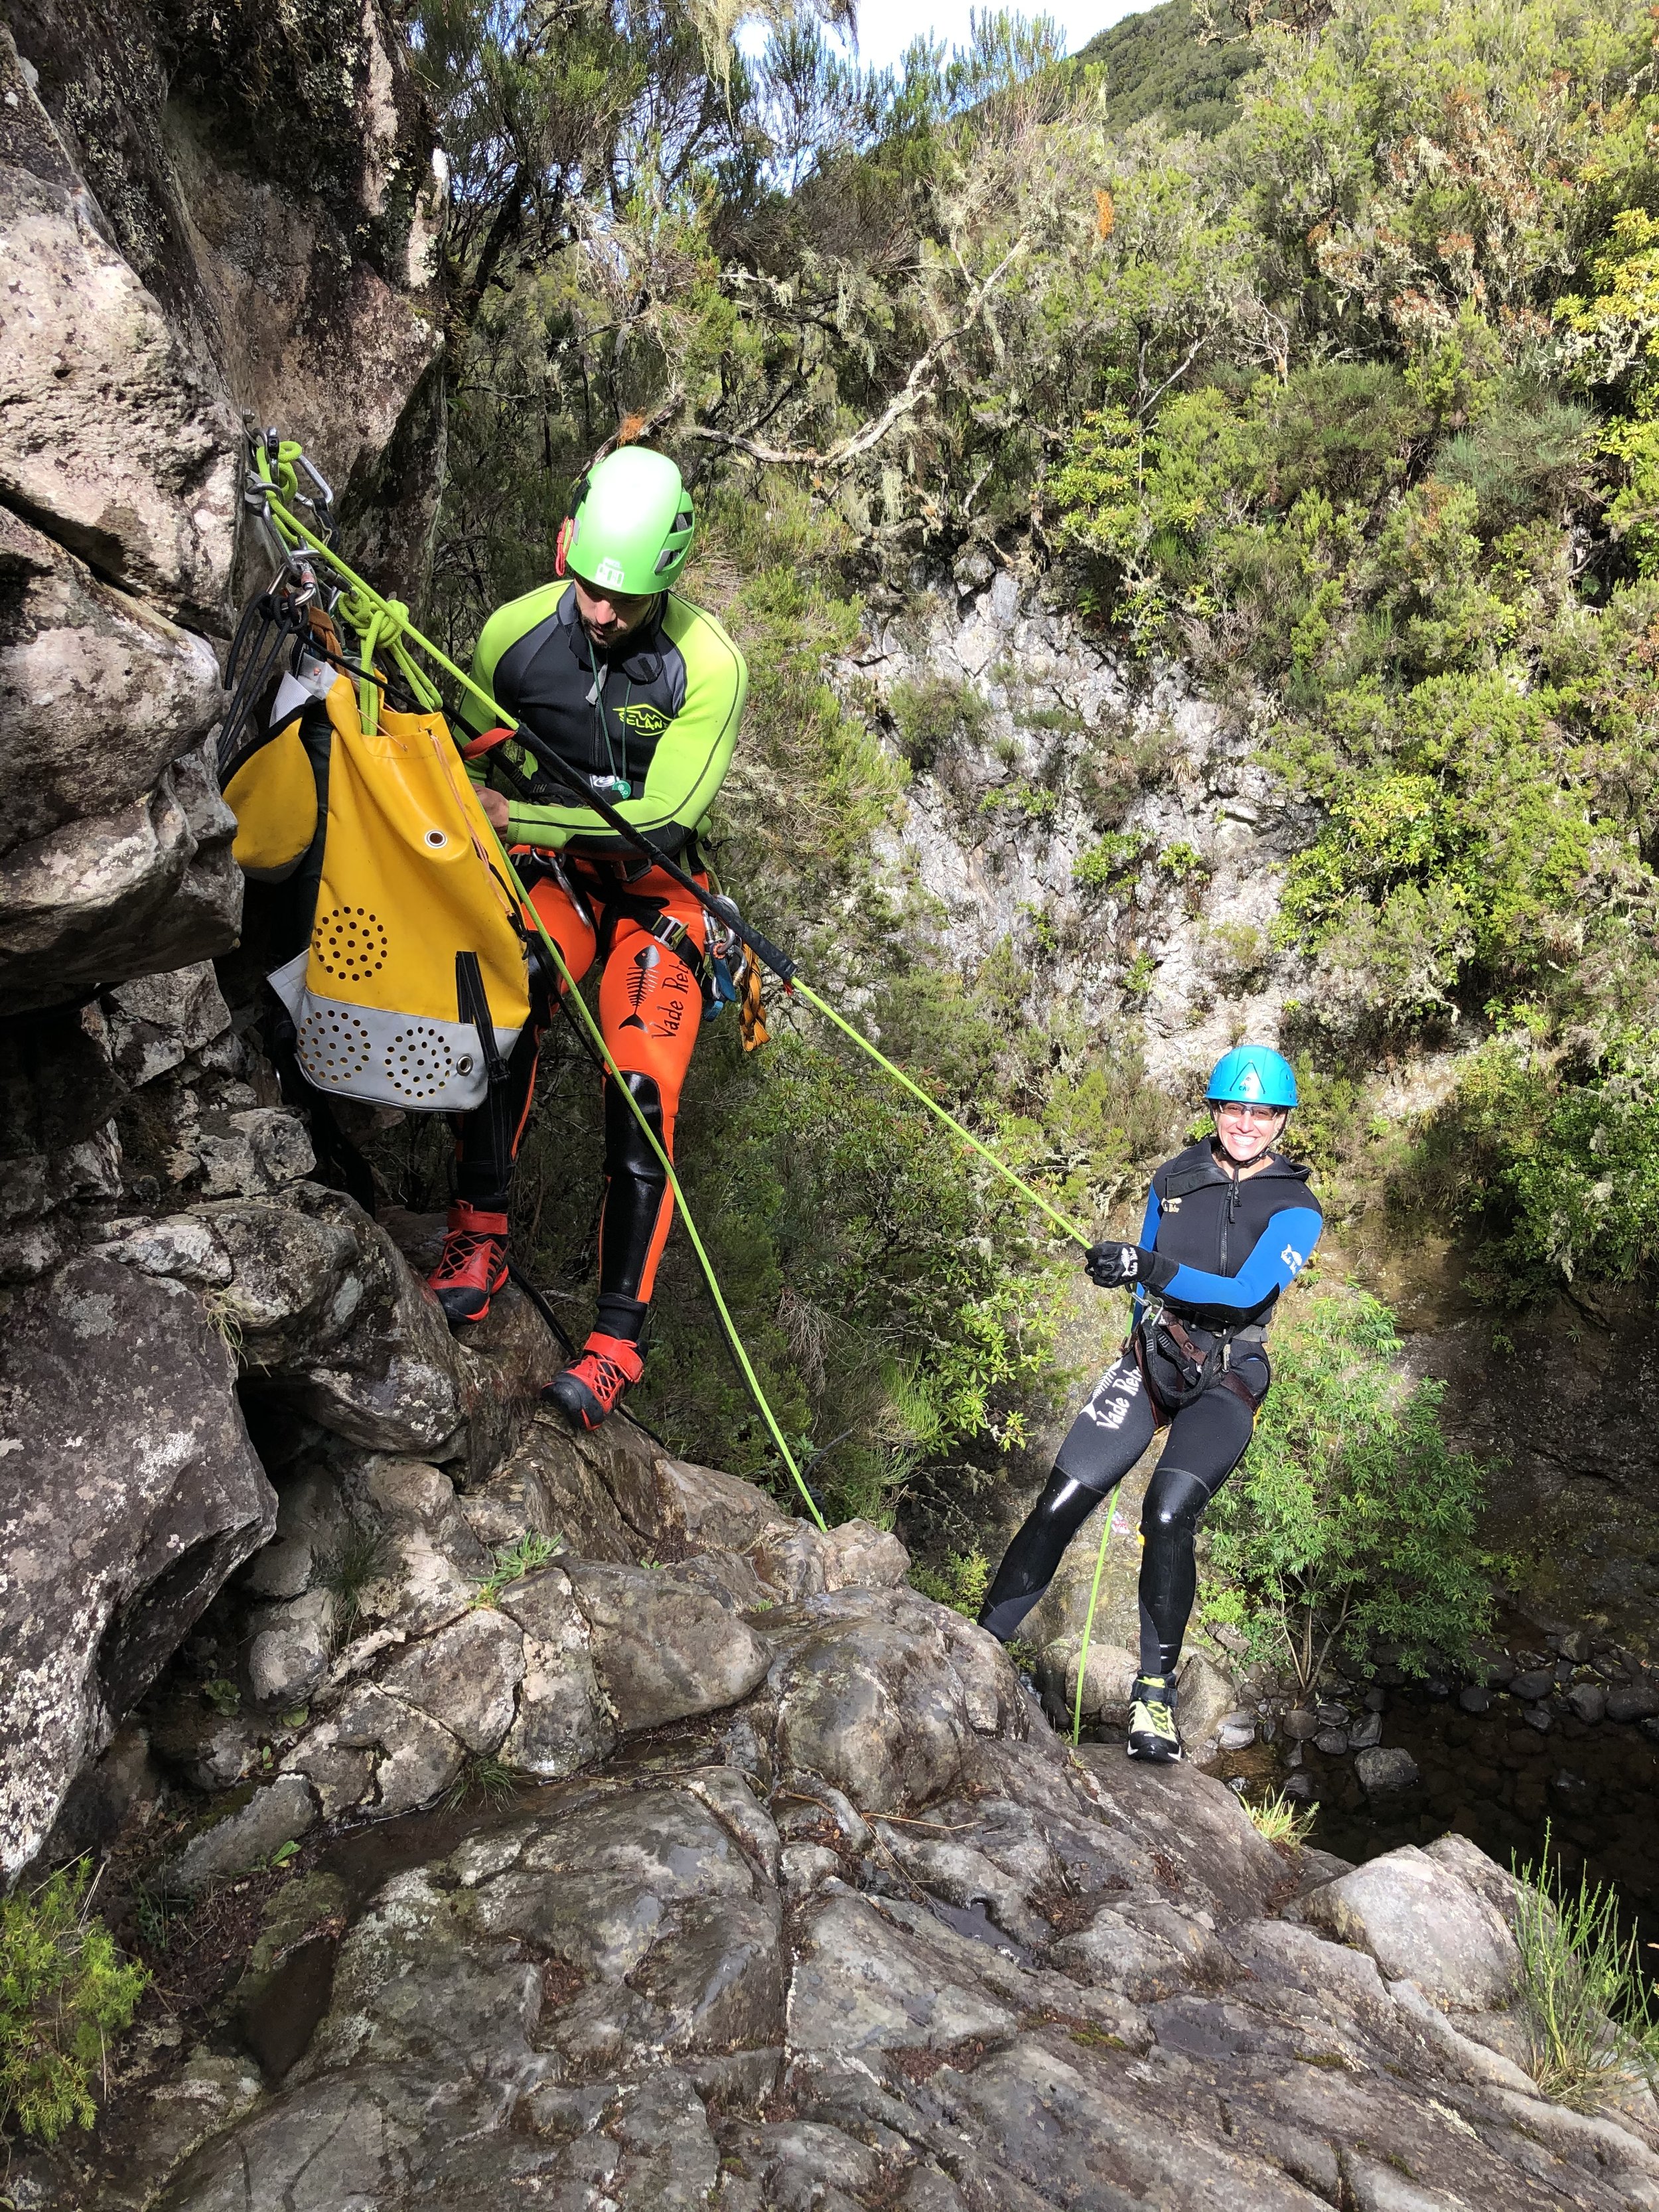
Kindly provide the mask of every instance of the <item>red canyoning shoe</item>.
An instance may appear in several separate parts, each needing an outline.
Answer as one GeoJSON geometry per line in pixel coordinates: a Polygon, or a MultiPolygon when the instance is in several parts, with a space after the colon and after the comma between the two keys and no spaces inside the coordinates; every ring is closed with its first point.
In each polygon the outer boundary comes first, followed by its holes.
{"type": "Polygon", "coordinates": [[[427,1279],[453,1327],[480,1321],[488,1314],[492,1297],[507,1281],[508,1216],[504,1212],[484,1211],[459,1200],[450,1209],[447,1236],[437,1265],[427,1279]]]}
{"type": "Polygon", "coordinates": [[[598,1427],[617,1407],[625,1389],[641,1378],[644,1358],[637,1344],[599,1332],[590,1336],[580,1357],[543,1390],[543,1397],[558,1405],[575,1427],[589,1430],[598,1427]]]}

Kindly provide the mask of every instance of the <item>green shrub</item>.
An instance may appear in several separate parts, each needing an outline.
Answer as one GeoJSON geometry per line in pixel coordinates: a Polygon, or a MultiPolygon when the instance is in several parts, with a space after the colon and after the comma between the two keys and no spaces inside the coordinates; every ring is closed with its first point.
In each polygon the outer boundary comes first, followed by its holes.
{"type": "Polygon", "coordinates": [[[0,1904],[0,2128],[12,2124],[50,2144],[71,2125],[89,2130],[96,2117],[91,2082],[105,2070],[109,2039],[129,2026],[149,1977],[141,1966],[124,1963],[106,1928],[90,1913],[92,1869],[85,1859],[56,1872],[33,1892],[20,1892],[0,1904]]]}
{"type": "Polygon", "coordinates": [[[1245,922],[1224,922],[1212,926],[1206,933],[1209,972],[1218,986],[1230,995],[1237,995],[1260,986],[1273,950],[1267,935],[1255,926],[1245,922]]]}
{"type": "Polygon", "coordinates": [[[919,1562],[913,1565],[908,1577],[912,1585],[927,1597],[972,1620],[977,1619],[991,1581],[991,1565],[984,1552],[976,1548],[967,1553],[948,1553],[935,1567],[919,1562]]]}
{"type": "Polygon", "coordinates": [[[1659,1266],[1659,1030],[1633,1025],[1615,1032],[1591,1066],[1564,1062],[1519,1030],[1488,1043],[1465,1068],[1455,1092],[1422,1134],[1399,1184],[1400,1195],[1429,1202],[1474,1231],[1479,1238],[1468,1281],[1480,1295],[1512,1307],[1581,1279],[1626,1282],[1659,1266]]]}
{"type": "Polygon", "coordinates": [[[1211,1507],[1207,1617],[1242,1628],[1257,1651],[1289,1665],[1303,1691],[1314,1686],[1334,1650],[1358,1657],[1382,1641],[1396,1646],[1406,1668],[1423,1671],[1438,1654],[1456,1661],[1490,1618],[1492,1559],[1478,1547],[1475,1525],[1486,1496],[1486,1471],[1474,1457],[1449,1449],[1439,1424],[1443,1385],[1405,1381],[1397,1365],[1400,1345],[1389,1310],[1358,1289],[1315,1284],[1288,1297],[1270,1341],[1273,1382],[1244,1462],[1211,1507]]]}
{"type": "Polygon", "coordinates": [[[921,774],[931,769],[942,753],[962,745],[979,742],[990,712],[988,704],[973,685],[933,676],[919,681],[903,680],[893,686],[889,702],[902,751],[912,769],[921,774]]]}
{"type": "Polygon", "coordinates": [[[1109,831],[1079,857],[1073,868],[1073,881],[1088,890],[1106,890],[1136,873],[1155,843],[1149,833],[1140,830],[1109,831]]]}
{"type": "Polygon", "coordinates": [[[1520,394],[1487,410],[1475,426],[1449,441],[1435,456],[1435,471],[1444,482],[1466,484],[1477,495],[1481,535],[1489,538],[1544,514],[1554,521],[1586,477],[1592,421],[1589,411],[1579,404],[1536,392],[1520,394]]]}

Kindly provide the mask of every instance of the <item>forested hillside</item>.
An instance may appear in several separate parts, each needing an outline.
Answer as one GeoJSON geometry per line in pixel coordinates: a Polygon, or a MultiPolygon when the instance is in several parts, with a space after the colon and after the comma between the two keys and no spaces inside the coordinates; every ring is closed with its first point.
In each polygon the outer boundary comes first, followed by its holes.
{"type": "MultiPolygon", "coordinates": [[[[1306,830],[1271,941],[1237,954],[1289,980],[1284,1025],[1315,1103],[1304,1124],[1337,1206],[1387,1238],[1455,1232],[1470,1283],[1497,1308],[1644,1279],[1659,1246],[1653,662],[1659,634],[1659,173],[1650,14],[1626,1],[1357,0],[1194,25],[1174,7],[1117,27],[1069,65],[1044,26],[981,19],[970,52],[917,47],[896,76],[844,65],[810,21],[777,32],[761,60],[715,63],[712,29],[653,9],[489,11],[459,1],[418,15],[416,53],[453,153],[454,362],[431,611],[453,647],[467,647],[488,607],[543,576],[573,473],[608,442],[646,436],[682,460],[705,518],[689,588],[719,606],[751,659],[751,714],[716,842],[727,880],[899,1059],[1080,1215],[1103,1218],[1194,1109],[1147,1082],[1136,1038],[1149,977],[1127,963],[1109,1018],[1087,1020],[1050,982],[1042,916],[1019,918],[989,958],[963,962],[877,848],[905,819],[907,783],[983,732],[975,687],[910,684],[891,697],[846,676],[871,625],[924,619],[926,586],[981,562],[1065,613],[1146,688],[1171,671],[1228,717],[1306,830]],[[1452,1073],[1413,1117],[1378,1110],[1377,1080],[1450,1048],[1452,1073]]],[[[1028,1218],[814,1024],[784,1010],[774,1045],[746,1061],[725,1023],[700,1053],[683,1125],[688,1182],[763,1374],[844,1508],[961,1504],[1043,1416],[1062,1274],[1028,1218]]],[[[767,1458],[691,1275],[677,1261],[643,1396],[682,1445],[757,1470],[767,1458]]],[[[544,1279],[574,1287],[591,1246],[594,1086],[569,1039],[526,1160],[544,1279]]],[[[1075,731],[1066,775],[1099,833],[1078,875],[1121,916],[1165,866],[1121,825],[1165,770],[1158,745],[1103,726],[1075,731]]],[[[382,1160],[404,1196],[430,1200],[443,1173],[437,1143],[417,1131],[382,1160]]],[[[1021,801],[1037,841],[1048,798],[1021,801]]]]}

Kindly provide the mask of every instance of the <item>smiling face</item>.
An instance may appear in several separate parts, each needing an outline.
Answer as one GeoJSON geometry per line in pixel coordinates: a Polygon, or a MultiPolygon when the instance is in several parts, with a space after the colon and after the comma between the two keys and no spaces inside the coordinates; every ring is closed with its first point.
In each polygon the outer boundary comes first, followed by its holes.
{"type": "Polygon", "coordinates": [[[585,629],[596,643],[605,646],[629,635],[641,625],[659,594],[631,594],[615,590],[603,590],[573,574],[578,616],[585,629]]]}
{"type": "Polygon", "coordinates": [[[1213,1104],[1217,1141],[1229,1159],[1236,1165],[1246,1166],[1267,1154],[1282,1133],[1289,1116],[1285,1109],[1226,1102],[1213,1104]]]}

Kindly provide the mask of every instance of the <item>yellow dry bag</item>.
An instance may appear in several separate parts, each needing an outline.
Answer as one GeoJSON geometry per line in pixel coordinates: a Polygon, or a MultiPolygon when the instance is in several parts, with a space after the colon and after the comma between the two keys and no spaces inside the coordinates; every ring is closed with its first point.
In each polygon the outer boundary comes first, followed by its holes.
{"type": "Polygon", "coordinates": [[[252,878],[270,882],[293,878],[312,915],[308,945],[268,978],[295,1022],[299,1063],[320,1091],[419,1111],[464,1111],[482,1103],[529,1018],[526,938],[514,898],[489,862],[492,839],[441,712],[398,707],[389,692],[366,732],[352,680],[304,643],[234,738],[235,757],[221,761],[224,794],[239,823],[234,854],[252,878]]]}

